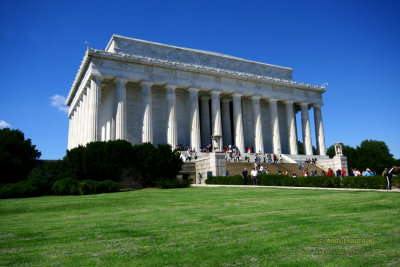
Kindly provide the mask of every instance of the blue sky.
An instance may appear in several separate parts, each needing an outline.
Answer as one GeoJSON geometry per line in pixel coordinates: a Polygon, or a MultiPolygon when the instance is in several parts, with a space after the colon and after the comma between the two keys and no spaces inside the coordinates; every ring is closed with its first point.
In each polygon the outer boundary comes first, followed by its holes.
{"type": "Polygon", "coordinates": [[[400,1],[379,0],[375,1],[352,1],[348,0],[314,1],[152,1],[26,1],[0,0],[0,48],[2,52],[0,64],[0,127],[8,126],[22,130],[32,141],[42,153],[42,159],[63,158],[67,147],[68,119],[60,102],[68,93],[86,49],[85,40],[95,49],[104,49],[113,33],[173,45],[217,52],[252,60],[293,68],[293,80],[320,85],[328,82],[327,92],[323,96],[325,104],[322,108],[327,147],[337,141],[356,147],[365,139],[384,140],[396,158],[400,157],[400,1]]]}

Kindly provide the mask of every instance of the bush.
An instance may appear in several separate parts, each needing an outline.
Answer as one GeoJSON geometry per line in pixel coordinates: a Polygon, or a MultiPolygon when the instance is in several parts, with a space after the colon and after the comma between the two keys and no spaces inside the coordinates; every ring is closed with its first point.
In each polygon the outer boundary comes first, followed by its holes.
{"type": "Polygon", "coordinates": [[[103,193],[118,192],[120,189],[120,183],[109,180],[105,180],[105,181],[98,182],[95,189],[96,193],[103,193]]]}
{"type": "MultiPolygon", "coordinates": [[[[385,178],[378,176],[373,176],[367,177],[363,176],[359,177],[349,176],[342,179],[339,177],[318,176],[298,177],[293,177],[282,175],[273,174],[269,175],[259,175],[258,180],[258,185],[273,186],[285,186],[308,187],[325,187],[338,188],[342,187],[349,188],[357,188],[380,189],[385,189],[387,185],[385,178]]],[[[213,176],[206,179],[206,184],[243,185],[243,178],[239,175],[234,176],[213,176]]],[[[248,179],[248,185],[254,183],[250,177],[248,179]]],[[[393,184],[398,180],[392,180],[393,184]]]]}
{"type": "Polygon", "coordinates": [[[51,186],[43,180],[34,178],[36,179],[30,179],[21,181],[17,183],[13,183],[3,184],[0,185],[0,198],[16,198],[27,197],[40,196],[44,195],[51,194],[51,186]]]}
{"type": "Polygon", "coordinates": [[[156,186],[160,188],[166,189],[177,188],[186,188],[190,186],[191,182],[188,180],[183,179],[181,180],[176,178],[171,180],[167,179],[162,179],[157,182],[156,186]]]}
{"type": "Polygon", "coordinates": [[[59,180],[54,183],[52,187],[52,190],[54,194],[59,195],[76,195],[80,193],[79,190],[78,183],[75,179],[71,178],[64,178],[66,179],[59,180]]]}

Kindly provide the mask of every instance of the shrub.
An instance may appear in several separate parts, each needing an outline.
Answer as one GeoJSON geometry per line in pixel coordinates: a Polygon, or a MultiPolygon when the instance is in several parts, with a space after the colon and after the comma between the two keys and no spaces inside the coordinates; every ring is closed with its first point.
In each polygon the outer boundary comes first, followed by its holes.
{"type": "MultiPolygon", "coordinates": [[[[242,185],[243,183],[243,178],[240,176],[242,175],[237,175],[233,176],[214,176],[208,177],[205,181],[206,184],[215,184],[234,185],[242,185]]],[[[248,183],[250,179],[248,179],[248,183]]]]}
{"type": "MultiPolygon", "coordinates": [[[[380,176],[360,177],[345,177],[342,179],[339,177],[318,176],[298,177],[293,177],[282,175],[272,174],[270,175],[259,175],[258,180],[258,185],[273,186],[285,186],[308,187],[325,187],[340,188],[340,187],[353,188],[384,189],[387,184],[385,178],[380,176]]],[[[209,177],[206,181],[207,184],[215,184],[238,185],[244,184],[241,175],[235,176],[217,176],[209,177]]],[[[251,178],[249,176],[248,181],[249,186],[253,183],[251,178]]]]}
{"type": "Polygon", "coordinates": [[[27,197],[40,196],[44,195],[51,194],[51,186],[43,180],[34,178],[32,179],[24,180],[16,183],[0,184],[0,198],[14,198],[27,197]]]}
{"type": "Polygon", "coordinates": [[[120,189],[120,183],[114,181],[108,180],[104,180],[106,181],[102,181],[98,182],[95,189],[96,193],[103,193],[118,192],[120,189]]]}
{"type": "Polygon", "coordinates": [[[79,190],[78,183],[75,179],[71,178],[66,178],[57,181],[53,184],[52,189],[53,193],[57,195],[76,195],[80,193],[79,190]]]}
{"type": "Polygon", "coordinates": [[[189,180],[185,179],[183,179],[181,180],[176,178],[171,180],[169,179],[161,179],[157,182],[156,186],[160,188],[166,189],[177,188],[185,188],[189,187],[191,182],[189,180]]]}

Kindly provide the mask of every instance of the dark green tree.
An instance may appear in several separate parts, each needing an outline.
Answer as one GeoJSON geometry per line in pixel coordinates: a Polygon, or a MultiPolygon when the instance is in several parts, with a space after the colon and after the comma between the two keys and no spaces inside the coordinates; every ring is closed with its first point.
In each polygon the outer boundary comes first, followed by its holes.
{"type": "Polygon", "coordinates": [[[25,139],[24,134],[21,130],[5,128],[0,130],[0,182],[17,182],[23,180],[27,178],[29,172],[34,168],[35,164],[35,160],[39,158],[41,154],[36,148],[36,146],[31,144],[31,139],[25,139]]]}
{"type": "MultiPolygon", "coordinates": [[[[390,152],[388,147],[385,142],[381,141],[371,140],[363,140],[360,145],[355,148],[347,145],[343,145],[343,153],[347,158],[349,170],[355,168],[362,171],[368,168],[375,172],[379,174],[383,171],[385,167],[391,167],[397,163],[393,156],[390,152]]],[[[327,154],[332,158],[335,154],[334,146],[332,144],[327,150],[327,154]]]]}
{"type": "MultiPolygon", "coordinates": [[[[304,153],[304,146],[303,142],[299,141],[297,141],[298,147],[298,152],[300,155],[304,155],[305,151],[304,153]]],[[[313,153],[314,155],[318,155],[318,149],[317,151],[316,147],[312,146],[313,153]]]]}
{"type": "Polygon", "coordinates": [[[367,168],[369,168],[379,174],[383,171],[385,167],[391,167],[396,164],[396,160],[394,158],[385,142],[381,141],[371,140],[365,140],[356,148],[357,156],[356,164],[358,168],[364,170],[367,168]]]}
{"type": "Polygon", "coordinates": [[[133,157],[133,147],[128,141],[122,140],[115,140],[117,141],[99,142],[94,142],[88,143],[85,147],[79,146],[67,151],[67,155],[64,159],[70,167],[72,178],[80,180],[90,179],[93,180],[110,180],[119,181],[122,176],[123,171],[131,164],[133,157]]]}

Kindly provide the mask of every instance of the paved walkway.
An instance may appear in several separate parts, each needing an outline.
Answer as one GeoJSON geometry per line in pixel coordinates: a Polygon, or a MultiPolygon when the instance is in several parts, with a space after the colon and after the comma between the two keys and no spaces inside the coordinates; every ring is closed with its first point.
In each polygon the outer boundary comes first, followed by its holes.
{"type": "Polygon", "coordinates": [[[341,191],[372,191],[389,192],[393,192],[400,193],[400,189],[396,188],[390,191],[385,189],[367,189],[347,188],[335,188],[315,187],[302,187],[282,186],[263,186],[243,185],[219,185],[213,184],[207,185],[209,184],[193,184],[190,186],[197,187],[237,187],[258,188],[268,188],[289,189],[305,189],[320,190],[341,191]]]}

